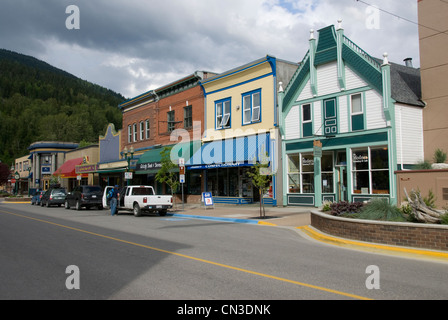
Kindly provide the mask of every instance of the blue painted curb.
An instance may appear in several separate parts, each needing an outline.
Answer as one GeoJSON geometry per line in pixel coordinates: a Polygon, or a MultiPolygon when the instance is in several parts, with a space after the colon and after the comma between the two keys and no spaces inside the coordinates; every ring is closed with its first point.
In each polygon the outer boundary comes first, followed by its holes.
{"type": "Polygon", "coordinates": [[[253,224],[259,224],[258,220],[242,219],[231,218],[213,217],[209,216],[193,215],[179,214],[171,213],[167,213],[167,216],[171,216],[189,218],[193,218],[206,220],[210,220],[226,222],[240,223],[253,224]]]}

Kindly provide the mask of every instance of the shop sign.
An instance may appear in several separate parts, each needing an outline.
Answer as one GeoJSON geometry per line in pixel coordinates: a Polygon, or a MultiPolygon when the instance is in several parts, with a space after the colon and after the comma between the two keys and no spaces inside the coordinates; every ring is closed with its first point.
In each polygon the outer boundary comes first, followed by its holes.
{"type": "Polygon", "coordinates": [[[313,143],[313,153],[314,157],[322,157],[322,143],[320,141],[316,140],[313,143]]]}
{"type": "Polygon", "coordinates": [[[247,166],[252,166],[254,165],[250,163],[246,163],[240,162],[242,163],[221,163],[211,164],[197,165],[189,166],[189,170],[200,169],[205,169],[224,168],[238,167],[247,166]]]}
{"type": "Polygon", "coordinates": [[[152,169],[158,169],[162,167],[162,164],[159,162],[154,162],[150,163],[141,163],[137,164],[137,168],[135,169],[138,171],[142,171],[152,169]]]}
{"type": "Polygon", "coordinates": [[[302,165],[305,166],[314,166],[314,159],[310,159],[303,157],[302,158],[302,165]]]}
{"type": "Polygon", "coordinates": [[[79,165],[75,167],[75,172],[79,174],[80,173],[91,173],[95,172],[99,170],[99,165],[97,164],[88,164],[86,165],[79,165]]]}
{"type": "Polygon", "coordinates": [[[356,163],[363,163],[368,162],[368,155],[366,154],[359,154],[353,153],[353,162],[356,163]]]}
{"type": "Polygon", "coordinates": [[[51,167],[49,166],[43,166],[42,165],[41,170],[42,175],[51,174],[51,167]]]}

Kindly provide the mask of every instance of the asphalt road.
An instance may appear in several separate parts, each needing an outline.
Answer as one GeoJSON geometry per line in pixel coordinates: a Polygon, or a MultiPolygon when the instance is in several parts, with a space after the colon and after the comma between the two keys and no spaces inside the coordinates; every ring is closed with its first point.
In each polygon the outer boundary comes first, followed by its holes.
{"type": "Polygon", "coordinates": [[[110,216],[107,210],[87,210],[77,211],[54,207],[50,208],[35,207],[28,204],[8,204],[0,202],[0,299],[77,299],[125,299],[226,300],[279,300],[404,299],[409,300],[448,299],[448,264],[361,252],[323,244],[304,237],[297,231],[287,228],[172,217],[146,216],[138,218],[128,215],[110,216]]]}

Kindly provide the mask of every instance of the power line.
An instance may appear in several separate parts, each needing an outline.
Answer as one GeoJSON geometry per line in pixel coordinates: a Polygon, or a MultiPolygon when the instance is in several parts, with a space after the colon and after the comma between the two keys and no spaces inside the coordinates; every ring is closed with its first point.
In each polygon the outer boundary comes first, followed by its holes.
{"type": "MultiPolygon", "coordinates": [[[[372,5],[362,0],[357,0],[355,1],[360,2],[368,6],[374,7],[375,8],[385,13],[393,16],[399,19],[401,19],[418,26],[426,28],[436,32],[440,34],[444,34],[448,35],[448,31],[441,31],[439,30],[408,19],[399,15],[386,10],[378,7],[379,6],[373,5],[372,5]]],[[[444,0],[440,0],[440,1],[445,3],[448,4],[448,1],[444,0]]]]}

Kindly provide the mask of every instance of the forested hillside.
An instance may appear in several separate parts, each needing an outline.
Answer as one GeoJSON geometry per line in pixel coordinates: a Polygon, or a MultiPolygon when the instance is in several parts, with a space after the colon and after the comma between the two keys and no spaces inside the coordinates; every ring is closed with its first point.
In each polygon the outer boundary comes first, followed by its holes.
{"type": "Polygon", "coordinates": [[[98,142],[98,136],[104,134],[108,123],[113,123],[118,130],[122,125],[122,115],[117,105],[126,99],[120,94],[83,80],[32,57],[0,49],[0,161],[11,165],[15,158],[28,154],[27,147],[33,142],[41,140],[80,142],[98,142]]]}

